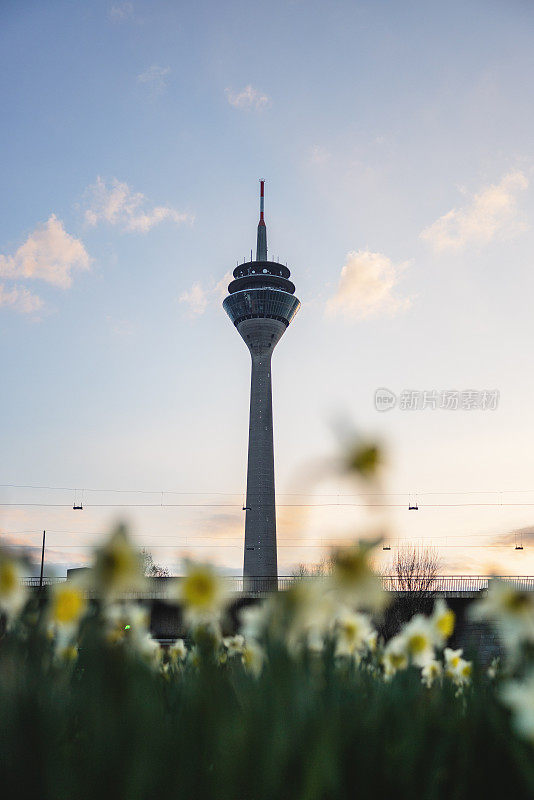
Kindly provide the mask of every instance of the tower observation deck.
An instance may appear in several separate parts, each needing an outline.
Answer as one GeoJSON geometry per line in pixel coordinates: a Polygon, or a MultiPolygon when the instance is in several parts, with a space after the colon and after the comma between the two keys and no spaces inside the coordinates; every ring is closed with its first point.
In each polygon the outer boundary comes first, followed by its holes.
{"type": "Polygon", "coordinates": [[[228,286],[228,294],[222,305],[250,351],[252,360],[245,529],[244,584],[252,589],[256,579],[261,579],[262,587],[275,589],[277,585],[277,555],[271,369],[271,361],[273,350],[300,307],[300,301],[294,296],[295,286],[290,280],[290,270],[280,263],[268,260],[266,228],[264,218],[264,181],[260,181],[260,218],[258,226],[256,260],[238,265],[233,271],[234,280],[228,286]]]}

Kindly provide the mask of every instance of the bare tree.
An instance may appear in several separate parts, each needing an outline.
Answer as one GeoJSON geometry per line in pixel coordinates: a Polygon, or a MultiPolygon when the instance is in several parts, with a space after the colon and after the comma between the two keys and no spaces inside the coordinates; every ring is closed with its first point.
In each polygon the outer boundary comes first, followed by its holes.
{"type": "Polygon", "coordinates": [[[402,624],[406,622],[416,613],[430,613],[434,603],[436,579],[439,573],[440,563],[438,551],[434,548],[421,548],[410,545],[398,549],[394,558],[388,569],[383,574],[385,588],[395,593],[395,598],[387,610],[383,626],[383,634],[388,638],[398,632],[402,624]]]}
{"type": "Polygon", "coordinates": [[[143,548],[141,551],[141,556],[144,574],[148,577],[169,577],[170,573],[168,569],[155,563],[152,554],[147,549],[143,548]]]}
{"type": "Polygon", "coordinates": [[[323,557],[320,562],[309,564],[299,563],[292,573],[292,576],[296,578],[315,577],[321,577],[330,574],[332,570],[333,561],[332,557],[323,557]]]}
{"type": "Polygon", "coordinates": [[[398,549],[394,558],[390,575],[394,581],[392,588],[396,588],[397,591],[414,592],[421,596],[432,593],[439,570],[439,557],[437,549],[428,547],[422,548],[408,545],[398,549]]]}

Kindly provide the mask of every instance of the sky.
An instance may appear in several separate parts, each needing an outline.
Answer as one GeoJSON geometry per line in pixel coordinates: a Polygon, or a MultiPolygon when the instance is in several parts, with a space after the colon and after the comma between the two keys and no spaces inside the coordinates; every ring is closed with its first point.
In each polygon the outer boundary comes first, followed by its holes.
{"type": "Polygon", "coordinates": [[[232,270],[255,247],[259,178],[265,178],[269,255],[289,265],[302,307],[272,357],[280,575],[321,558],[331,544],[384,532],[392,549],[381,553],[381,569],[403,543],[438,548],[442,573],[534,574],[534,372],[532,368],[534,269],[534,6],[519,0],[377,2],[300,0],[269,3],[94,0],[90,3],[3,0],[0,9],[0,159],[4,200],[0,226],[1,443],[0,480],[0,539],[6,547],[25,546],[38,559],[41,530],[47,529],[47,571],[63,574],[68,566],[82,565],[117,520],[127,520],[137,544],[151,549],[156,561],[178,572],[183,555],[211,561],[235,575],[242,566],[250,356],[220,305],[232,270]],[[364,486],[341,476],[333,464],[345,445],[347,428],[382,444],[385,463],[378,506],[364,486]],[[395,408],[376,410],[375,390],[394,393],[395,408]]]}

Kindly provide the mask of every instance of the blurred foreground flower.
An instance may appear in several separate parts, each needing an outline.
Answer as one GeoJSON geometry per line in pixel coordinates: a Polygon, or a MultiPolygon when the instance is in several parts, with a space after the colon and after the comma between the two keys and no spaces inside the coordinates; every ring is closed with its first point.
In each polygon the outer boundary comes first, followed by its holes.
{"type": "Polygon", "coordinates": [[[482,620],[494,625],[498,622],[499,632],[508,650],[513,655],[522,642],[534,642],[534,592],[520,590],[511,582],[495,579],[491,579],[485,597],[473,606],[470,614],[473,619],[482,620]]]}
{"type": "Polygon", "coordinates": [[[445,664],[445,675],[460,687],[470,682],[472,671],[472,663],[463,659],[463,649],[453,650],[449,648],[445,648],[444,652],[445,664]]]}
{"type": "Polygon", "coordinates": [[[87,608],[87,604],[84,591],[82,587],[68,580],[67,582],[56,584],[52,587],[49,610],[51,622],[55,625],[63,628],[72,629],[76,627],[87,608]]]}
{"type": "Polygon", "coordinates": [[[205,564],[196,564],[190,561],[186,561],[186,575],[180,582],[178,588],[178,599],[184,603],[186,616],[191,624],[218,619],[227,601],[227,588],[222,577],[218,575],[212,566],[205,564]]]}
{"type": "Polygon", "coordinates": [[[28,591],[26,587],[22,585],[22,568],[20,562],[8,557],[0,550],[0,611],[6,614],[9,619],[17,615],[22,609],[27,599],[28,591]]]}
{"type": "Polygon", "coordinates": [[[451,636],[454,631],[455,621],[455,615],[451,608],[450,610],[443,599],[439,599],[435,604],[433,613],[430,621],[432,626],[434,641],[437,647],[442,647],[451,636]]]}
{"type": "Polygon", "coordinates": [[[404,639],[406,650],[410,657],[413,664],[422,668],[434,659],[434,630],[431,622],[428,618],[421,614],[416,614],[403,628],[400,635],[404,639]]]}
{"type": "Polygon", "coordinates": [[[521,735],[534,741],[534,670],[529,673],[524,681],[511,682],[504,686],[501,691],[501,697],[504,703],[512,710],[514,726],[521,735]]]}
{"type": "Polygon", "coordinates": [[[377,612],[383,610],[389,600],[383,588],[381,579],[372,569],[369,562],[370,553],[380,540],[376,539],[369,541],[363,540],[352,546],[338,549],[333,553],[333,566],[330,583],[335,592],[339,595],[341,602],[346,604],[353,608],[369,610],[377,612]]]}
{"type": "Polygon", "coordinates": [[[114,599],[125,593],[139,591],[145,588],[147,582],[143,573],[140,555],[130,542],[125,526],[121,525],[116,530],[105,545],[97,551],[95,564],[89,579],[94,581],[94,588],[102,598],[109,600],[114,599]]]}
{"type": "Polygon", "coordinates": [[[242,662],[246,670],[256,677],[260,675],[263,668],[265,657],[264,651],[258,643],[253,640],[249,640],[246,644],[242,652],[242,662]]]}
{"type": "Polygon", "coordinates": [[[438,660],[433,660],[424,665],[421,671],[422,682],[429,688],[433,685],[435,681],[441,679],[443,672],[442,664],[438,660]]]}

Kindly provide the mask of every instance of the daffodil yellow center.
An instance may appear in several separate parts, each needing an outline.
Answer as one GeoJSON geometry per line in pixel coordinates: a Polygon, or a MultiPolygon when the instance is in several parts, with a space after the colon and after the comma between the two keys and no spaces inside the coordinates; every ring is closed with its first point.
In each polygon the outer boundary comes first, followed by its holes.
{"type": "Polygon", "coordinates": [[[444,613],[437,619],[436,624],[438,630],[442,637],[446,639],[452,635],[454,629],[455,619],[455,615],[453,611],[449,609],[444,613]]]}
{"type": "Polygon", "coordinates": [[[186,578],[184,586],[184,599],[187,604],[194,607],[206,608],[212,605],[215,599],[215,582],[210,574],[199,572],[191,575],[186,578]]]}
{"type": "Polygon", "coordinates": [[[421,634],[413,634],[409,639],[409,647],[411,652],[415,654],[420,654],[427,648],[428,642],[427,638],[421,634]]]}
{"type": "Polygon", "coordinates": [[[7,562],[0,565],[0,594],[4,595],[8,595],[15,591],[17,584],[17,576],[15,568],[13,564],[7,562]]]}
{"type": "Polygon", "coordinates": [[[53,609],[53,617],[56,622],[62,624],[67,624],[75,621],[79,618],[83,611],[85,606],[85,600],[80,591],[76,589],[67,589],[61,591],[55,598],[53,609]]]}
{"type": "Polygon", "coordinates": [[[530,596],[525,592],[512,592],[507,596],[505,597],[504,604],[505,609],[512,613],[520,613],[530,607],[531,603],[530,596]]]}

